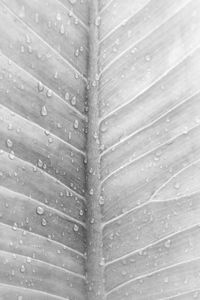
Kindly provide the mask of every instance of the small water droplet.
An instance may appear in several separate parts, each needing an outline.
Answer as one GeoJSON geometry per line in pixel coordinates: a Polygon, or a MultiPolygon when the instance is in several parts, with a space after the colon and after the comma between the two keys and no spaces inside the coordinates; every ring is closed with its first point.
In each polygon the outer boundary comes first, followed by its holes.
{"type": "Polygon", "coordinates": [[[46,95],[49,99],[51,97],[53,93],[51,89],[48,89],[46,93],[46,95]]]}
{"type": "Polygon", "coordinates": [[[47,116],[48,113],[46,107],[44,105],[41,110],[41,115],[43,116],[47,116]]]}
{"type": "Polygon", "coordinates": [[[25,272],[25,266],[23,265],[21,265],[20,272],[23,273],[25,272]]]}
{"type": "Polygon", "coordinates": [[[59,21],[61,21],[61,14],[59,13],[56,14],[56,19],[59,21]]]}
{"type": "Polygon", "coordinates": [[[95,24],[96,26],[100,26],[101,22],[101,17],[99,16],[97,16],[95,20],[95,24]]]}
{"type": "Polygon", "coordinates": [[[13,146],[13,142],[9,139],[7,139],[6,144],[8,148],[12,148],[13,146]]]}
{"type": "Polygon", "coordinates": [[[65,29],[63,24],[61,24],[60,31],[61,34],[63,35],[65,33],[65,29]]]}
{"type": "Polygon", "coordinates": [[[37,214],[39,215],[43,215],[44,213],[44,208],[40,206],[39,205],[36,209],[37,214]]]}
{"type": "Polygon", "coordinates": [[[43,84],[39,81],[38,84],[38,91],[41,92],[45,89],[44,88],[43,84]]]}
{"type": "Polygon", "coordinates": [[[79,230],[79,226],[75,224],[74,227],[74,231],[77,232],[79,230]]]}
{"type": "Polygon", "coordinates": [[[151,59],[150,55],[146,55],[145,58],[146,61],[150,61],[151,59]]]}
{"type": "Polygon", "coordinates": [[[39,159],[37,165],[38,163],[38,167],[42,168],[43,167],[43,163],[42,160],[39,159]]]}
{"type": "Polygon", "coordinates": [[[78,129],[79,123],[77,119],[74,121],[74,125],[73,125],[75,129],[78,129]]]}
{"type": "Polygon", "coordinates": [[[41,224],[42,226],[46,226],[47,224],[47,223],[46,219],[42,218],[41,224]]]}
{"type": "Polygon", "coordinates": [[[68,92],[66,92],[65,95],[65,100],[68,101],[70,97],[70,96],[68,92]]]}
{"type": "Polygon", "coordinates": [[[164,245],[165,245],[166,248],[170,248],[171,244],[171,241],[169,240],[167,240],[164,245]]]}
{"type": "Polygon", "coordinates": [[[76,49],[75,52],[75,56],[78,57],[79,55],[79,49],[76,49]]]}
{"type": "Polygon", "coordinates": [[[104,199],[101,195],[99,199],[99,204],[102,205],[104,205],[104,199]]]}
{"type": "Polygon", "coordinates": [[[15,155],[13,151],[12,151],[9,153],[9,157],[12,161],[15,157],[15,155]]]}
{"type": "Polygon", "coordinates": [[[71,103],[74,107],[76,104],[76,96],[73,96],[71,100],[71,103]]]}
{"type": "Polygon", "coordinates": [[[89,192],[90,195],[93,195],[94,194],[94,190],[91,188],[89,192]]]}

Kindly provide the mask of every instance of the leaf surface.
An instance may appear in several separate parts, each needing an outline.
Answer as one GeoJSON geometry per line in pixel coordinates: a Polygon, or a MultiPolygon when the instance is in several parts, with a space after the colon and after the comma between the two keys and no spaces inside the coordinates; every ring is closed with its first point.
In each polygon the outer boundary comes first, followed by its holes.
{"type": "Polygon", "coordinates": [[[84,104],[87,68],[88,46],[88,9],[85,1],[74,6],[70,1],[55,1],[41,2],[36,0],[30,1],[0,1],[0,31],[1,49],[0,88],[1,92],[0,109],[0,133],[1,137],[0,142],[1,153],[0,158],[1,171],[0,176],[0,210],[1,214],[0,223],[1,238],[0,247],[0,299],[42,299],[82,299],[86,295],[85,288],[85,254],[86,248],[85,237],[86,233],[85,216],[86,207],[85,192],[85,180],[84,161],[86,156],[85,149],[86,138],[84,133],[86,119],[84,104]]]}
{"type": "Polygon", "coordinates": [[[200,299],[200,229],[199,225],[200,207],[199,201],[200,157],[200,88],[199,84],[200,70],[200,5],[198,0],[126,0],[101,0],[97,1],[77,0],[50,0],[46,1],[32,0],[0,0],[0,186],[0,298],[4,300],[85,300],[185,300],[200,299]]]}

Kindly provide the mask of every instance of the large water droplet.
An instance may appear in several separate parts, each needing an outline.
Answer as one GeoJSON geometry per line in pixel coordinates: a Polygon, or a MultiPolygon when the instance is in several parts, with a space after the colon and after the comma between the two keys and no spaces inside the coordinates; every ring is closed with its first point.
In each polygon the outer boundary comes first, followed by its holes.
{"type": "Polygon", "coordinates": [[[44,213],[44,208],[40,206],[39,205],[36,209],[37,214],[39,215],[43,215],[44,213]]]}

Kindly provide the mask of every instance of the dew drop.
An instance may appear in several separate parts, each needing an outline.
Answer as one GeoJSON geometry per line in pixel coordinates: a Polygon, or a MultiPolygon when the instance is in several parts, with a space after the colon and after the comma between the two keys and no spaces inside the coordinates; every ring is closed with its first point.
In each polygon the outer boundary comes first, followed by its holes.
{"type": "Polygon", "coordinates": [[[94,190],[91,188],[89,192],[90,195],[93,195],[94,194],[94,190]]]}
{"type": "Polygon", "coordinates": [[[165,245],[166,248],[170,248],[171,244],[171,241],[169,240],[167,240],[164,245],[165,245]]]}
{"type": "Polygon", "coordinates": [[[56,19],[59,21],[61,21],[61,17],[60,13],[57,13],[56,15],[56,19]]]}
{"type": "Polygon", "coordinates": [[[77,119],[74,121],[74,125],[73,125],[75,129],[78,129],[79,123],[77,119]]]}
{"type": "Polygon", "coordinates": [[[97,16],[95,20],[95,24],[96,26],[100,26],[101,22],[101,17],[99,16],[97,16]]]}
{"type": "Polygon", "coordinates": [[[61,24],[60,31],[61,34],[63,35],[65,33],[65,29],[63,24],[61,24]]]}
{"type": "Polygon", "coordinates": [[[21,265],[20,272],[23,273],[25,272],[25,266],[23,265],[21,265]]]}
{"type": "Polygon", "coordinates": [[[174,185],[175,190],[176,189],[179,189],[180,187],[180,185],[177,181],[174,185]]]}
{"type": "Polygon", "coordinates": [[[47,224],[47,223],[46,219],[42,218],[41,224],[42,226],[46,226],[47,224]]]}
{"type": "Polygon", "coordinates": [[[80,56],[79,55],[79,49],[76,49],[74,54],[75,54],[76,57],[80,56]]]}
{"type": "Polygon", "coordinates": [[[44,87],[42,83],[40,82],[38,82],[38,91],[41,92],[44,90],[44,87]]]}
{"type": "Polygon", "coordinates": [[[53,93],[51,89],[48,89],[46,93],[46,95],[49,99],[51,97],[53,93]]]}
{"type": "Polygon", "coordinates": [[[43,215],[44,213],[44,208],[40,206],[39,205],[36,209],[37,214],[39,215],[43,215]]]}
{"type": "Polygon", "coordinates": [[[43,163],[42,160],[39,159],[37,163],[38,165],[38,167],[42,168],[43,167],[43,163]]]}
{"type": "Polygon", "coordinates": [[[71,100],[71,103],[74,107],[76,104],[76,96],[73,96],[71,100]]]}
{"type": "Polygon", "coordinates": [[[9,153],[9,157],[12,161],[15,157],[15,155],[13,151],[12,151],[9,153]]]}
{"type": "Polygon", "coordinates": [[[146,55],[145,58],[146,61],[150,61],[151,59],[150,55],[146,55]]]}
{"type": "Polygon", "coordinates": [[[68,101],[70,97],[70,96],[68,92],[66,92],[65,95],[65,100],[68,101]]]}
{"type": "Polygon", "coordinates": [[[13,142],[9,139],[7,139],[6,144],[8,148],[12,148],[13,146],[13,142]]]}
{"type": "Polygon", "coordinates": [[[78,225],[75,224],[74,226],[74,230],[76,233],[79,229],[78,225]]]}
{"type": "Polygon", "coordinates": [[[99,204],[102,205],[104,205],[104,199],[101,195],[99,199],[99,204]]]}
{"type": "Polygon", "coordinates": [[[44,105],[41,109],[41,116],[47,116],[48,112],[47,114],[47,110],[45,106],[44,105]]]}

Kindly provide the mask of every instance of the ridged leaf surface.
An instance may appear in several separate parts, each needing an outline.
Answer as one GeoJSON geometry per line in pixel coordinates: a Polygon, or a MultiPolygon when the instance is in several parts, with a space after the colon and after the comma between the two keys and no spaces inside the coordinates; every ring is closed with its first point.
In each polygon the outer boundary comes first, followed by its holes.
{"type": "Polygon", "coordinates": [[[185,300],[200,299],[200,229],[199,225],[200,211],[200,84],[200,4],[198,0],[90,0],[50,0],[46,1],[32,0],[0,0],[0,202],[0,300],[62,300],[66,299],[75,300],[185,300]]]}

